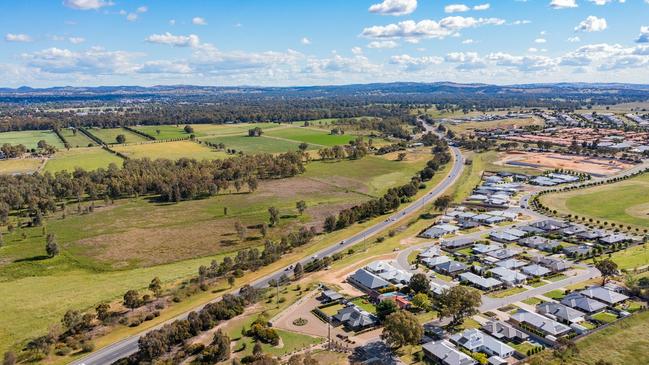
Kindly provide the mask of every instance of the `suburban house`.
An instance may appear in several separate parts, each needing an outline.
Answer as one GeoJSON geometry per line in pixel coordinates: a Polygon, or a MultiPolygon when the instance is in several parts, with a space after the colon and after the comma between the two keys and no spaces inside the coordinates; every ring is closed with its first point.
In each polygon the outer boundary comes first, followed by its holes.
{"type": "Polygon", "coordinates": [[[445,340],[440,341],[435,341],[424,344],[422,348],[425,356],[434,363],[440,365],[474,365],[477,363],[472,358],[462,352],[457,350],[451,343],[445,340]]]}
{"type": "Polygon", "coordinates": [[[630,298],[625,295],[605,288],[600,286],[595,286],[583,290],[579,293],[592,299],[596,299],[609,305],[614,305],[625,301],[630,298]]]}
{"type": "Polygon", "coordinates": [[[631,242],[632,238],[623,234],[614,234],[605,236],[599,238],[599,242],[603,244],[610,245],[624,243],[631,242]]]}
{"type": "Polygon", "coordinates": [[[472,247],[472,252],[476,253],[477,254],[484,254],[500,249],[502,249],[502,245],[498,244],[491,244],[487,245],[483,244],[477,244],[472,247]]]}
{"type": "Polygon", "coordinates": [[[499,287],[504,283],[496,279],[492,278],[486,278],[475,274],[471,272],[465,272],[461,274],[460,273],[459,278],[460,282],[469,284],[482,290],[488,291],[493,290],[499,287]]]}
{"type": "Polygon", "coordinates": [[[537,264],[533,264],[523,267],[521,270],[523,273],[529,276],[536,277],[542,277],[551,273],[551,270],[537,264]]]}
{"type": "Polygon", "coordinates": [[[494,320],[488,322],[483,325],[482,329],[493,337],[501,340],[505,340],[517,343],[521,343],[527,340],[529,336],[522,331],[505,322],[498,320],[494,320]]]}
{"type": "Polygon", "coordinates": [[[431,268],[432,268],[440,264],[451,261],[451,259],[447,256],[437,256],[439,257],[425,258],[420,261],[425,264],[427,266],[431,268]]]}
{"type": "Polygon", "coordinates": [[[430,258],[440,256],[441,252],[439,246],[432,246],[428,247],[417,255],[421,259],[426,258],[430,258]]]}
{"type": "Polygon", "coordinates": [[[347,281],[352,284],[355,285],[365,291],[375,291],[390,286],[389,282],[370,272],[364,269],[358,269],[355,273],[348,277],[347,281]]]}
{"type": "Polygon", "coordinates": [[[531,226],[535,227],[544,231],[545,232],[551,232],[558,231],[568,226],[569,225],[565,223],[560,221],[552,220],[548,219],[550,220],[546,220],[538,222],[532,223],[531,226]]]}
{"type": "Polygon", "coordinates": [[[552,302],[540,303],[536,308],[537,312],[550,317],[564,323],[569,324],[567,325],[583,322],[585,314],[579,311],[565,305],[558,303],[552,302]]]}
{"type": "Polygon", "coordinates": [[[504,260],[515,256],[521,253],[517,250],[505,248],[506,249],[502,249],[494,251],[488,252],[486,255],[499,260],[504,260]]]}
{"type": "Polygon", "coordinates": [[[378,322],[376,317],[354,305],[350,305],[338,311],[338,313],[333,316],[334,324],[342,324],[347,330],[358,331],[375,326],[378,322]]]}
{"type": "Polygon", "coordinates": [[[517,229],[511,228],[502,231],[490,232],[489,238],[497,242],[512,243],[517,241],[529,233],[517,229]]]}
{"type": "Polygon", "coordinates": [[[437,272],[453,277],[454,277],[466,271],[468,268],[466,265],[460,262],[454,261],[451,260],[437,265],[434,267],[437,272]]]}
{"type": "Polygon", "coordinates": [[[587,297],[580,293],[570,293],[563,298],[560,303],[575,309],[591,314],[604,310],[607,306],[607,305],[599,301],[587,297]]]}
{"type": "Polygon", "coordinates": [[[512,347],[487,334],[484,333],[477,329],[468,329],[460,334],[457,334],[451,337],[452,341],[457,344],[472,352],[483,352],[490,356],[497,356],[503,358],[511,357],[515,351],[512,347]]]}
{"type": "Polygon", "coordinates": [[[429,228],[422,233],[421,232],[421,236],[427,238],[439,238],[445,235],[450,234],[457,232],[460,228],[454,225],[448,224],[438,224],[429,228]]]}
{"type": "Polygon", "coordinates": [[[397,285],[401,284],[404,285],[408,284],[412,275],[410,273],[396,268],[386,261],[374,261],[365,267],[365,269],[385,280],[393,284],[397,285]]]}
{"type": "Polygon", "coordinates": [[[333,290],[323,290],[321,294],[319,298],[318,298],[321,302],[326,304],[329,303],[337,302],[344,298],[343,297],[343,296],[337,292],[333,290]]]}
{"type": "Polygon", "coordinates": [[[545,335],[550,335],[555,337],[559,337],[568,333],[571,329],[567,326],[542,315],[522,309],[520,309],[510,317],[511,321],[518,324],[524,328],[526,327],[539,332],[545,335]]]}
{"type": "Polygon", "coordinates": [[[538,256],[532,258],[532,262],[533,261],[539,264],[548,268],[554,273],[562,272],[572,267],[572,263],[567,260],[557,258],[544,256],[538,256]]]}
{"type": "Polygon", "coordinates": [[[517,285],[526,282],[527,276],[516,271],[501,267],[496,267],[488,271],[493,274],[493,276],[497,278],[509,286],[517,285]]]}
{"type": "Polygon", "coordinates": [[[401,295],[395,292],[391,293],[388,293],[382,294],[378,297],[378,301],[381,302],[385,300],[389,300],[394,302],[400,309],[406,309],[410,307],[411,303],[409,299],[404,295],[401,295]]]}
{"type": "Polygon", "coordinates": [[[521,267],[525,266],[529,263],[528,262],[520,260],[513,258],[509,258],[509,259],[498,261],[495,264],[496,266],[501,267],[508,269],[517,269],[521,267]]]}
{"type": "Polygon", "coordinates": [[[433,281],[430,281],[430,285],[431,291],[434,295],[440,295],[446,290],[450,289],[450,286],[443,284],[439,284],[433,281]]]}

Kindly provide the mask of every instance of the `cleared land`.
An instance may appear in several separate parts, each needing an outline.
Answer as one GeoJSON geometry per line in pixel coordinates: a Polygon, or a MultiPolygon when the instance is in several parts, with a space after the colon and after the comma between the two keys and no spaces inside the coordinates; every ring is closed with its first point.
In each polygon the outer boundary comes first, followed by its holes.
{"type": "Polygon", "coordinates": [[[64,137],[69,144],[71,148],[86,147],[96,146],[97,145],[94,141],[89,138],[84,134],[78,131],[76,133],[71,129],[66,128],[59,131],[63,137],[64,137]]]}
{"type": "Polygon", "coordinates": [[[0,145],[6,144],[17,145],[22,144],[28,148],[32,149],[37,147],[37,143],[41,140],[45,141],[50,145],[54,146],[60,149],[64,147],[60,139],[53,131],[49,130],[39,131],[41,130],[33,130],[31,131],[24,131],[6,132],[0,133],[0,145]]]}
{"type": "MultiPolygon", "coordinates": [[[[47,232],[55,233],[62,253],[53,259],[44,258],[45,237],[41,228],[22,228],[4,236],[5,243],[0,250],[0,292],[9,294],[0,297],[0,347],[5,348],[28,338],[43,334],[51,324],[58,323],[64,312],[71,308],[86,309],[102,301],[121,297],[127,289],[146,287],[152,277],[159,276],[163,283],[195,274],[198,267],[242,247],[259,246],[263,243],[257,224],[268,221],[267,207],[276,205],[282,216],[279,227],[270,229],[270,236],[274,237],[295,228],[296,224],[319,225],[326,215],[367,199],[364,191],[373,190],[368,186],[382,186],[375,181],[385,181],[388,172],[378,166],[385,162],[393,164],[389,173],[393,173],[395,168],[414,169],[423,166],[425,159],[417,163],[400,163],[367,156],[369,164],[363,165],[365,185],[349,186],[345,182],[353,181],[361,165],[353,165],[366,161],[343,161],[336,177],[328,177],[326,170],[321,170],[322,175],[305,176],[262,182],[255,193],[227,194],[207,199],[170,204],[159,204],[143,198],[117,201],[111,206],[98,203],[93,214],[76,215],[76,205],[69,204],[67,217],[63,219],[60,212],[45,221],[47,232]],[[247,229],[246,239],[242,241],[235,235],[234,221],[240,221],[247,229]],[[308,208],[301,217],[295,209],[295,203],[300,200],[306,200],[308,208]],[[344,176],[345,171],[355,175],[351,177],[344,176]],[[224,216],[224,207],[228,207],[228,215],[224,216]]],[[[339,231],[330,235],[318,237],[318,242],[340,240],[339,231]]],[[[406,183],[412,175],[409,171],[398,184],[406,183]]],[[[308,171],[320,168],[316,162],[307,166],[308,171]]]]}
{"type": "Polygon", "coordinates": [[[229,157],[226,153],[219,151],[192,141],[175,141],[171,142],[147,143],[129,145],[121,145],[113,147],[114,150],[124,154],[130,158],[138,159],[143,158],[148,158],[152,159],[163,158],[174,160],[182,158],[192,158],[198,160],[224,158],[229,157]]]}
{"type": "Polygon", "coordinates": [[[534,357],[531,363],[549,365],[568,364],[566,365],[594,364],[599,360],[607,361],[613,364],[636,365],[649,364],[649,337],[645,334],[649,333],[649,312],[642,312],[614,324],[602,330],[587,336],[577,342],[580,354],[568,358],[564,361],[554,358],[551,351],[546,351],[534,357]]]}
{"type": "Polygon", "coordinates": [[[40,167],[44,160],[33,158],[26,158],[24,159],[18,159],[0,160],[0,175],[17,174],[33,173],[40,167]]]}
{"type": "Polygon", "coordinates": [[[331,146],[347,144],[358,137],[354,135],[331,135],[328,131],[319,129],[311,128],[298,127],[294,128],[285,128],[267,131],[264,135],[291,140],[301,143],[302,142],[320,146],[331,146]]]}
{"type": "Polygon", "coordinates": [[[122,166],[123,159],[99,147],[86,147],[84,148],[75,148],[68,150],[63,150],[59,151],[49,158],[45,164],[44,171],[55,172],[65,170],[72,172],[78,167],[87,170],[94,170],[100,168],[107,168],[112,162],[118,166],[122,166]]]}
{"type": "Polygon", "coordinates": [[[116,139],[118,135],[125,135],[125,144],[143,142],[149,141],[147,139],[139,135],[129,131],[123,128],[103,128],[105,129],[92,128],[87,131],[107,144],[117,144],[116,139]]]}
{"type": "Polygon", "coordinates": [[[592,157],[560,154],[558,153],[532,153],[515,151],[501,154],[501,159],[495,163],[501,165],[509,165],[520,166],[542,170],[553,169],[566,169],[593,174],[599,176],[607,176],[616,174],[632,167],[634,165],[614,159],[592,157]]]}
{"type": "Polygon", "coordinates": [[[250,137],[246,135],[231,135],[229,136],[212,137],[204,138],[202,140],[216,144],[223,143],[226,149],[232,149],[246,153],[252,154],[261,153],[281,153],[289,151],[298,151],[299,142],[294,142],[294,141],[270,138],[265,136],[257,137],[250,137]]]}
{"type": "MultiPolygon", "coordinates": [[[[193,134],[197,137],[205,137],[222,135],[239,134],[246,133],[250,128],[259,127],[265,130],[281,126],[281,124],[275,123],[241,123],[239,124],[194,124],[190,126],[195,130],[193,134]]],[[[145,133],[159,140],[183,138],[189,137],[191,133],[184,132],[184,125],[152,125],[148,126],[138,126],[133,128],[145,133]]]]}
{"type": "Polygon", "coordinates": [[[457,134],[471,134],[477,130],[509,129],[518,128],[533,125],[543,126],[543,121],[535,117],[530,118],[516,118],[481,122],[477,121],[466,122],[455,124],[447,124],[447,127],[457,134]]]}
{"type": "Polygon", "coordinates": [[[624,181],[593,187],[554,194],[548,194],[541,197],[541,202],[551,209],[555,209],[561,213],[588,217],[593,219],[612,222],[637,227],[642,230],[649,225],[649,196],[647,192],[649,188],[649,174],[645,174],[624,181]]]}

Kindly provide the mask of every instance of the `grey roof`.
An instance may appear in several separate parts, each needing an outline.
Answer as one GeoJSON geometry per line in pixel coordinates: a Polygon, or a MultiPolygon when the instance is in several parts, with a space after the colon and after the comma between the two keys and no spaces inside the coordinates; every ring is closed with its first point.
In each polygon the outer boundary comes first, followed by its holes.
{"type": "Polygon", "coordinates": [[[568,225],[565,223],[560,221],[552,220],[548,219],[543,221],[532,223],[531,226],[541,229],[545,231],[553,231],[565,228],[568,225]]]}
{"type": "Polygon", "coordinates": [[[631,238],[623,234],[614,234],[599,238],[599,241],[606,244],[613,244],[623,242],[627,242],[632,240],[631,238]]]}
{"type": "Polygon", "coordinates": [[[514,351],[513,348],[491,336],[476,329],[468,329],[461,333],[452,336],[452,341],[469,350],[472,352],[485,352],[503,357],[508,357],[512,355],[514,351]]]}
{"type": "Polygon", "coordinates": [[[514,258],[508,258],[510,259],[503,260],[496,262],[496,266],[497,266],[509,269],[514,269],[522,267],[528,264],[526,263],[528,262],[514,258]]]}
{"type": "Polygon", "coordinates": [[[473,284],[481,288],[488,289],[499,286],[503,283],[497,279],[491,278],[486,278],[475,274],[470,272],[466,272],[459,275],[461,281],[465,281],[473,284]]]}
{"type": "Polygon", "coordinates": [[[435,266],[435,269],[449,273],[453,273],[463,271],[467,269],[466,265],[460,262],[454,261],[446,261],[448,262],[441,263],[435,266]]]}
{"type": "Polygon", "coordinates": [[[477,363],[469,356],[459,351],[449,342],[445,340],[440,341],[435,341],[424,344],[422,347],[425,353],[430,355],[444,365],[473,365],[477,363]]]}
{"type": "Polygon", "coordinates": [[[497,250],[502,248],[502,245],[498,244],[491,244],[487,245],[483,244],[477,244],[472,247],[472,251],[479,253],[485,253],[497,250]]]}
{"type": "Polygon", "coordinates": [[[570,327],[536,313],[527,311],[528,310],[520,309],[510,317],[520,323],[525,323],[548,334],[555,336],[559,336],[564,334],[570,331],[570,327]]]}
{"type": "Polygon", "coordinates": [[[541,233],[545,232],[545,231],[541,229],[530,225],[525,225],[527,226],[523,226],[519,227],[519,229],[525,232],[530,233],[541,233]]]}
{"type": "Polygon", "coordinates": [[[530,247],[536,247],[542,244],[546,244],[550,240],[541,236],[530,236],[532,237],[528,237],[520,239],[519,242],[521,244],[530,247]]]}
{"type": "Polygon", "coordinates": [[[542,314],[550,314],[560,319],[573,323],[579,322],[584,320],[585,314],[579,311],[565,305],[558,303],[552,302],[540,303],[536,308],[538,312],[542,314]]]}
{"type": "Polygon", "coordinates": [[[432,246],[428,247],[417,255],[422,258],[439,256],[440,254],[440,250],[439,246],[432,246]]]}
{"type": "Polygon", "coordinates": [[[607,305],[603,303],[593,299],[587,297],[582,294],[578,293],[572,293],[567,295],[561,300],[561,304],[590,313],[596,312],[601,310],[607,307],[607,305]]]}
{"type": "Polygon", "coordinates": [[[338,300],[343,298],[343,296],[337,292],[333,290],[326,290],[322,292],[322,295],[332,301],[338,300]]]}
{"type": "Polygon", "coordinates": [[[625,295],[605,288],[600,286],[595,286],[581,291],[581,295],[582,294],[588,297],[602,301],[609,304],[615,304],[624,301],[630,298],[625,295]]]}
{"type": "Polygon", "coordinates": [[[377,321],[374,316],[367,312],[354,305],[350,305],[338,311],[338,313],[333,317],[337,320],[352,328],[365,327],[375,325],[377,321]]]}
{"type": "Polygon", "coordinates": [[[506,259],[514,256],[518,254],[520,252],[519,251],[512,249],[499,249],[501,250],[492,251],[487,253],[487,255],[496,258],[503,260],[501,259],[506,259]]]}
{"type": "Polygon", "coordinates": [[[430,267],[434,267],[442,263],[447,262],[452,260],[447,256],[436,256],[438,257],[425,258],[421,260],[423,263],[430,267]]]}
{"type": "Polygon", "coordinates": [[[516,271],[511,270],[503,267],[497,267],[489,270],[493,275],[497,277],[503,281],[511,284],[515,284],[523,281],[527,279],[527,276],[516,271]]]}
{"type": "Polygon", "coordinates": [[[552,271],[542,266],[534,264],[523,267],[521,270],[524,273],[531,276],[543,276],[548,274],[552,271]]]}
{"type": "Polygon", "coordinates": [[[352,275],[348,278],[365,287],[371,289],[377,289],[389,286],[389,282],[375,275],[364,269],[359,269],[352,275]]]}
{"type": "Polygon", "coordinates": [[[491,232],[489,236],[491,239],[499,241],[513,242],[518,240],[521,237],[502,231],[503,232],[498,231],[500,232],[491,232]]]}
{"type": "Polygon", "coordinates": [[[502,338],[510,340],[518,339],[519,340],[525,340],[528,338],[527,334],[507,323],[499,320],[494,320],[488,322],[483,325],[482,329],[496,338],[502,338]]]}

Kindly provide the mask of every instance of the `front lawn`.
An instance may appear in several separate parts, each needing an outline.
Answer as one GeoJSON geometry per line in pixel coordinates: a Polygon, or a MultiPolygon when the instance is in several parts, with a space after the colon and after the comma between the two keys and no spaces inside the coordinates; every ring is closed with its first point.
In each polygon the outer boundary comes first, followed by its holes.
{"type": "Polygon", "coordinates": [[[341,304],[336,304],[331,306],[319,309],[322,311],[322,312],[331,317],[332,316],[334,316],[340,310],[344,308],[345,307],[341,304]]]}
{"type": "Polygon", "coordinates": [[[565,297],[565,291],[561,289],[557,289],[549,292],[544,293],[543,296],[559,301],[565,297]]]}
{"type": "Polygon", "coordinates": [[[354,299],[351,302],[360,308],[370,313],[375,314],[376,312],[376,307],[365,297],[358,297],[354,299]]]}
{"type": "Polygon", "coordinates": [[[611,323],[617,320],[617,316],[609,312],[601,312],[591,316],[591,318],[592,318],[599,321],[603,323],[611,323]]]}
{"type": "Polygon", "coordinates": [[[526,291],[528,289],[526,289],[522,287],[514,287],[505,290],[489,293],[488,296],[494,298],[504,298],[513,295],[521,293],[526,291]]]}
{"type": "Polygon", "coordinates": [[[544,302],[544,301],[540,299],[535,297],[531,297],[522,301],[524,303],[530,305],[535,306],[544,302]]]}

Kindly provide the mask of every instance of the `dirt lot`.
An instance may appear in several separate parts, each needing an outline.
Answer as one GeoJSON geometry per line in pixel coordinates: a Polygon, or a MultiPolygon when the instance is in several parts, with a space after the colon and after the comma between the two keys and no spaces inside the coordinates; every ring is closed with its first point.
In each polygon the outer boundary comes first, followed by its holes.
{"type": "Polygon", "coordinates": [[[339,293],[354,297],[366,294],[353,286],[345,282],[346,278],[352,273],[362,267],[374,261],[381,260],[388,260],[395,259],[397,255],[396,253],[393,253],[384,255],[371,257],[355,263],[356,264],[334,271],[326,271],[317,279],[323,283],[334,284],[340,288],[339,293]]]}
{"type": "Polygon", "coordinates": [[[517,152],[508,152],[500,155],[501,159],[494,164],[501,165],[523,165],[527,167],[536,168],[540,170],[554,169],[557,168],[589,173],[601,176],[606,176],[615,174],[632,167],[633,165],[613,159],[599,158],[580,156],[567,155],[556,153],[539,153],[517,152]]]}

